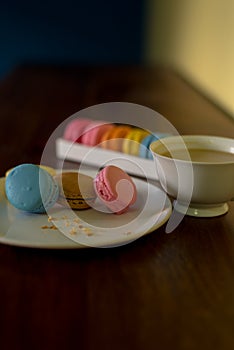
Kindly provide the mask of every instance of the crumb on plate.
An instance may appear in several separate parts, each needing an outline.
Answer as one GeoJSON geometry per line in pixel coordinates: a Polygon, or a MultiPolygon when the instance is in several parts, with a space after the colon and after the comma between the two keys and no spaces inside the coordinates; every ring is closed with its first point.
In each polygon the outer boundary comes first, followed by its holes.
{"type": "Polygon", "coordinates": [[[72,235],[74,235],[78,232],[74,229],[76,228],[73,228],[68,232],[72,235]]]}
{"type": "Polygon", "coordinates": [[[51,217],[53,216],[48,216],[48,222],[52,222],[56,220],[56,218],[51,217]]]}
{"type": "Polygon", "coordinates": [[[48,229],[53,230],[57,230],[57,227],[55,225],[47,226],[49,225],[45,225],[40,228],[42,229],[48,229]]]}
{"type": "Polygon", "coordinates": [[[77,218],[76,218],[72,221],[75,223],[79,223],[81,221],[77,218]]]}
{"type": "Polygon", "coordinates": [[[92,236],[94,234],[92,230],[91,229],[87,227],[83,227],[82,231],[88,236],[92,236]]]}

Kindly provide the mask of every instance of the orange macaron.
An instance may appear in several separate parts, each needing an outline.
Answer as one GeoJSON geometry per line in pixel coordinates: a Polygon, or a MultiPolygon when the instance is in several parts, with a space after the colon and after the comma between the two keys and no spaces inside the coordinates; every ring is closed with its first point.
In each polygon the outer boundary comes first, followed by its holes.
{"type": "Polygon", "coordinates": [[[132,128],[133,127],[131,127],[127,125],[116,125],[111,129],[106,132],[105,133],[102,138],[101,141],[101,145],[103,148],[115,151],[122,152],[122,145],[125,138],[132,128]]]}
{"type": "Polygon", "coordinates": [[[110,128],[104,132],[101,138],[100,142],[100,146],[105,149],[111,149],[110,144],[114,130],[115,130],[119,127],[115,126],[113,126],[113,128],[110,128]]]}
{"type": "Polygon", "coordinates": [[[122,145],[125,138],[132,128],[132,127],[125,125],[121,125],[114,129],[113,130],[112,134],[112,138],[110,141],[110,149],[113,149],[111,150],[122,152],[122,145]]]}

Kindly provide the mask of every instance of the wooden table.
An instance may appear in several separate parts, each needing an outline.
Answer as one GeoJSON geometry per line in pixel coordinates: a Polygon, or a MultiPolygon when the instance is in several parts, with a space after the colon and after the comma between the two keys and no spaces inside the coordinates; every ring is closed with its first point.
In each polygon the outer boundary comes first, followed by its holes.
{"type": "MultiPolygon", "coordinates": [[[[232,202],[228,213],[220,217],[209,219],[186,217],[172,234],[165,234],[165,227],[132,243],[118,248],[107,249],[59,250],[39,250],[0,245],[0,349],[116,349],[223,349],[234,349],[234,203],[232,202]]],[[[102,102],[115,101],[133,102],[151,107],[164,115],[182,134],[211,134],[234,137],[234,122],[212,103],[188,85],[177,75],[167,68],[119,67],[69,67],[25,66],[17,69],[0,84],[0,148],[1,152],[0,171],[2,177],[7,169],[21,162],[38,162],[45,143],[53,130],[61,121],[82,108],[102,102]]]]}

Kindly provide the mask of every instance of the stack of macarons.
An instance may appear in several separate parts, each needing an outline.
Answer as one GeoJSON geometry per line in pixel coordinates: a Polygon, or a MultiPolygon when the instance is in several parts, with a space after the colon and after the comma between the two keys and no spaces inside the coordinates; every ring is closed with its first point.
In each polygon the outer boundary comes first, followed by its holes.
{"type": "Polygon", "coordinates": [[[54,175],[55,171],[51,168],[32,164],[20,164],[6,173],[5,188],[6,197],[11,204],[16,208],[23,211],[38,214],[46,212],[57,203],[63,206],[78,210],[90,208],[97,197],[108,208],[114,213],[121,214],[125,212],[136,202],[137,194],[137,189],[131,177],[124,171],[120,168],[112,165],[104,168],[97,174],[95,178],[76,172],[66,172],[54,175]]]}
{"type": "Polygon", "coordinates": [[[90,119],[74,119],[68,123],[64,131],[63,138],[68,141],[75,142],[88,146],[97,146],[108,150],[120,152],[131,155],[152,159],[152,156],[149,147],[152,142],[163,137],[168,136],[168,134],[158,133],[152,134],[141,128],[134,127],[126,124],[118,124],[102,121],[94,121],[90,119]]]}

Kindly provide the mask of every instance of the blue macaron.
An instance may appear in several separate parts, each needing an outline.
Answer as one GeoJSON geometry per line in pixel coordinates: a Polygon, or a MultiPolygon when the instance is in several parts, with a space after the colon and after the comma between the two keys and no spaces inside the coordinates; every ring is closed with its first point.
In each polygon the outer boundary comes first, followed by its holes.
{"type": "Polygon", "coordinates": [[[151,143],[165,137],[169,136],[169,134],[163,133],[155,133],[147,136],[142,140],[139,150],[139,156],[142,158],[154,159],[153,158],[152,154],[149,148],[151,143]]]}
{"type": "Polygon", "coordinates": [[[43,213],[54,205],[58,198],[59,194],[59,188],[57,183],[49,173],[38,166],[33,164],[22,164],[12,169],[8,175],[6,179],[5,186],[5,192],[8,199],[11,204],[18,209],[28,212],[35,213],[43,213]]]}

